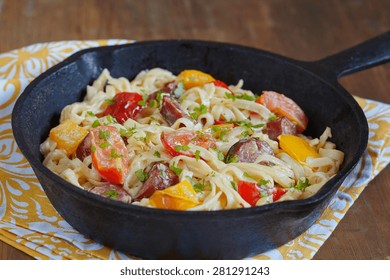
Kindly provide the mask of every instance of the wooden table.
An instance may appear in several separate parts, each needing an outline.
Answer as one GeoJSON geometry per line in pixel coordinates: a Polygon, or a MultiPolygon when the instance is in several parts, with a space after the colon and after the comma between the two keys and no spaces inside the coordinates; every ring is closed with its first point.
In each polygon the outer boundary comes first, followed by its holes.
{"type": "MultiPolygon", "coordinates": [[[[316,60],[390,30],[390,0],[346,0],[342,1],[282,0],[269,1],[251,0],[131,0],[124,1],[90,0],[83,1],[69,0],[0,0],[0,53],[31,44],[39,42],[79,39],[121,38],[143,40],[175,38],[200,39],[237,43],[263,49],[302,60],[316,60]]],[[[316,255],[314,259],[390,259],[390,168],[386,169],[372,181],[316,255]]],[[[361,72],[341,79],[341,83],[351,94],[390,103],[390,63],[385,65],[361,72]]],[[[31,259],[27,255],[0,241],[0,259],[31,259]]]]}

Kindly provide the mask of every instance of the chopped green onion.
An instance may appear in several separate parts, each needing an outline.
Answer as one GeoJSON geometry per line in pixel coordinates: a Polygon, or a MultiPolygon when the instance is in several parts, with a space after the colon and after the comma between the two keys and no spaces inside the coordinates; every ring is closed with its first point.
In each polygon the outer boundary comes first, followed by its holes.
{"type": "Polygon", "coordinates": [[[106,141],[105,141],[99,145],[101,149],[102,148],[105,148],[110,146],[110,143],[106,141]]]}
{"type": "Polygon", "coordinates": [[[141,169],[140,169],[136,171],[135,170],[135,175],[136,175],[139,181],[144,182],[149,178],[149,174],[141,169]]]}
{"type": "Polygon", "coordinates": [[[129,138],[130,137],[136,132],[135,129],[136,131],[136,126],[133,127],[128,129],[120,128],[120,130],[119,131],[121,136],[129,138]]]}
{"type": "Polygon", "coordinates": [[[297,184],[296,185],[292,185],[292,187],[298,190],[303,191],[309,186],[310,186],[310,182],[309,182],[308,178],[300,178],[297,184]]]}
{"type": "Polygon", "coordinates": [[[161,155],[159,151],[155,151],[153,155],[156,157],[161,158],[161,155]]]}
{"type": "Polygon", "coordinates": [[[226,92],[225,94],[228,99],[232,99],[232,101],[235,101],[237,97],[232,93],[230,92],[226,92]]]}
{"type": "Polygon", "coordinates": [[[102,139],[107,140],[110,136],[110,131],[106,130],[107,131],[104,131],[100,129],[99,130],[99,138],[102,139]]]}
{"type": "Polygon", "coordinates": [[[122,154],[118,154],[116,150],[117,149],[111,149],[110,153],[111,155],[111,159],[120,158],[124,157],[123,156],[122,154]]]}
{"type": "Polygon", "coordinates": [[[255,180],[249,173],[245,172],[244,173],[243,175],[248,178],[255,180]]]}
{"type": "Polygon", "coordinates": [[[258,185],[262,186],[263,184],[265,186],[269,184],[270,182],[270,180],[261,179],[258,181],[258,185]]]}
{"type": "Polygon", "coordinates": [[[114,103],[114,99],[106,99],[103,101],[109,105],[113,105],[114,103]]]}
{"type": "Polygon", "coordinates": [[[117,122],[116,118],[110,115],[108,115],[106,116],[107,124],[117,123],[117,122]]]}
{"type": "Polygon", "coordinates": [[[202,104],[198,107],[195,107],[194,110],[194,112],[188,114],[194,119],[197,120],[199,117],[200,116],[207,113],[208,111],[208,107],[202,104]]]}
{"type": "Polygon", "coordinates": [[[230,155],[226,157],[225,160],[226,163],[233,163],[238,162],[238,157],[237,155],[231,156],[230,155]]]}
{"type": "Polygon", "coordinates": [[[92,124],[92,128],[95,128],[101,125],[98,119],[96,119],[92,124]]]}
{"type": "Polygon", "coordinates": [[[249,95],[246,93],[242,94],[244,95],[235,95],[237,99],[241,99],[249,101],[253,101],[257,99],[255,98],[257,97],[249,95]]]}
{"type": "Polygon", "coordinates": [[[174,165],[173,163],[171,167],[170,165],[170,169],[178,176],[180,176],[180,175],[182,172],[184,170],[178,167],[174,166],[174,165]]]}
{"type": "Polygon", "coordinates": [[[200,192],[204,191],[205,187],[205,185],[201,183],[197,183],[193,185],[194,191],[198,193],[199,192],[200,192]]]}
{"type": "Polygon", "coordinates": [[[108,198],[116,200],[118,197],[118,192],[115,190],[107,190],[103,193],[108,196],[108,198]]]}
{"type": "Polygon", "coordinates": [[[224,161],[224,157],[225,159],[223,152],[219,150],[218,153],[218,158],[220,161],[224,161]]]}
{"type": "Polygon", "coordinates": [[[197,150],[196,149],[195,154],[196,161],[199,161],[200,157],[200,152],[201,151],[197,150]]]}
{"type": "Polygon", "coordinates": [[[190,149],[190,147],[186,145],[176,145],[175,147],[175,151],[178,152],[182,151],[186,151],[190,149]]]}

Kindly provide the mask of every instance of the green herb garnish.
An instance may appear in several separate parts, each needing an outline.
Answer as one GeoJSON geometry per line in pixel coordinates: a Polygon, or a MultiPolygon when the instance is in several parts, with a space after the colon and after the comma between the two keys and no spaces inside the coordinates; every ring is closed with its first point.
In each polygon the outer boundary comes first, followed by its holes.
{"type": "Polygon", "coordinates": [[[218,150],[218,158],[220,161],[224,161],[225,157],[222,151],[218,150]]]}
{"type": "Polygon", "coordinates": [[[256,96],[252,96],[246,93],[245,93],[241,95],[234,94],[230,92],[226,92],[225,94],[228,99],[232,99],[232,101],[236,101],[234,100],[239,99],[250,101],[252,101],[256,100],[256,96]]]}
{"type": "Polygon", "coordinates": [[[96,119],[92,124],[92,128],[95,128],[101,125],[98,119],[96,119]]]}
{"type": "Polygon", "coordinates": [[[276,118],[277,117],[273,114],[271,114],[268,119],[268,121],[274,121],[276,118]]]}
{"type": "Polygon", "coordinates": [[[232,101],[235,101],[237,98],[234,94],[230,92],[226,92],[225,94],[228,99],[232,99],[232,101]]]}
{"type": "Polygon", "coordinates": [[[206,114],[208,111],[208,107],[202,104],[198,107],[195,107],[194,110],[194,112],[188,114],[192,117],[190,118],[192,118],[196,120],[198,119],[200,115],[206,114]]]}
{"type": "Polygon", "coordinates": [[[180,168],[175,166],[173,163],[171,167],[170,165],[170,169],[178,176],[180,176],[181,172],[182,174],[183,169],[180,168]]]}
{"type": "Polygon", "coordinates": [[[193,187],[194,191],[198,193],[199,192],[205,191],[204,190],[206,186],[202,183],[197,183],[193,185],[193,187]]]}
{"type": "Polygon", "coordinates": [[[255,180],[249,173],[245,172],[244,171],[244,175],[243,173],[244,177],[245,177],[255,180]]]}
{"type": "Polygon", "coordinates": [[[229,129],[223,128],[222,128],[219,133],[219,139],[222,141],[226,141],[223,139],[229,131],[227,130],[229,129]]]}
{"type": "Polygon", "coordinates": [[[110,143],[106,141],[102,142],[99,146],[101,148],[105,148],[110,146],[110,143]]]}
{"type": "Polygon", "coordinates": [[[195,152],[195,157],[196,161],[199,161],[200,157],[200,152],[201,151],[197,150],[195,152]]]}
{"type": "Polygon", "coordinates": [[[106,99],[103,101],[109,105],[113,105],[114,103],[114,99],[106,99]]]}
{"type": "Polygon", "coordinates": [[[141,141],[147,143],[150,141],[150,137],[149,132],[148,134],[147,132],[145,137],[136,137],[134,138],[138,141],[141,141]]]}
{"type": "Polygon", "coordinates": [[[146,106],[146,101],[148,97],[149,96],[145,95],[143,96],[143,100],[139,101],[138,104],[138,105],[142,106],[146,106]]]}
{"type": "Polygon", "coordinates": [[[269,190],[267,186],[263,184],[261,184],[260,187],[260,197],[268,197],[269,195],[269,190]]]}
{"type": "Polygon", "coordinates": [[[107,190],[104,192],[105,196],[106,194],[108,198],[112,199],[117,200],[118,196],[118,192],[115,190],[107,190]]]}
{"type": "Polygon", "coordinates": [[[111,157],[110,159],[122,158],[123,156],[122,154],[118,154],[117,150],[115,149],[111,149],[110,153],[111,157]]]}
{"type": "Polygon", "coordinates": [[[187,151],[191,148],[189,146],[185,145],[176,145],[175,147],[175,151],[178,152],[183,151],[187,151]]]}
{"type": "Polygon", "coordinates": [[[237,100],[238,99],[241,99],[249,101],[253,101],[256,100],[256,96],[252,96],[246,93],[245,93],[241,95],[236,95],[237,100]]]}
{"type": "Polygon", "coordinates": [[[110,131],[106,130],[107,131],[104,131],[100,129],[99,130],[99,138],[102,139],[107,140],[110,136],[110,131]]]}
{"type": "Polygon", "coordinates": [[[270,180],[261,179],[258,181],[258,185],[263,186],[261,185],[265,186],[269,184],[270,182],[270,180]]]}
{"type": "Polygon", "coordinates": [[[107,115],[106,118],[107,123],[105,124],[108,124],[117,123],[117,122],[116,118],[110,115],[107,115]]]}
{"type": "Polygon", "coordinates": [[[161,158],[161,155],[159,151],[155,151],[153,155],[156,157],[161,158]]]}
{"type": "Polygon", "coordinates": [[[136,131],[136,126],[133,127],[128,129],[119,128],[121,129],[119,131],[121,136],[129,138],[130,137],[136,132],[135,129],[136,131]]]}
{"type": "Polygon", "coordinates": [[[163,93],[162,91],[158,91],[156,97],[157,103],[157,107],[160,107],[162,99],[163,99],[163,93]]]}
{"type": "Polygon", "coordinates": [[[233,163],[238,162],[238,156],[236,155],[232,156],[228,155],[225,159],[225,163],[233,163]]]}
{"type": "Polygon", "coordinates": [[[292,187],[298,190],[303,191],[309,186],[310,186],[310,184],[308,178],[300,178],[297,184],[295,185],[292,184],[292,187]]]}
{"type": "Polygon", "coordinates": [[[143,170],[142,169],[138,169],[140,170],[135,171],[135,174],[140,182],[144,182],[149,178],[149,174],[143,170]]]}
{"type": "Polygon", "coordinates": [[[246,130],[241,133],[241,134],[243,137],[247,137],[254,132],[254,129],[263,127],[265,125],[263,124],[257,124],[255,125],[250,122],[251,121],[247,119],[245,120],[232,122],[235,124],[239,126],[244,128],[246,130]]]}

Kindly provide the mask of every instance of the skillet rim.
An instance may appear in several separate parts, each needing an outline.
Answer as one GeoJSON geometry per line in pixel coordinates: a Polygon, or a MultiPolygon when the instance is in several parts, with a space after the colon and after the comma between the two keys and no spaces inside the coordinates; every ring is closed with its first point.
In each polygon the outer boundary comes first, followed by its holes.
{"type": "MultiPolygon", "coordinates": [[[[316,62],[308,62],[296,60],[288,57],[253,47],[238,44],[223,42],[202,40],[184,39],[168,39],[164,40],[148,40],[137,42],[136,41],[120,45],[94,47],[81,50],[74,53],[65,59],[45,71],[39,75],[31,82],[27,86],[19,96],[16,101],[11,116],[12,130],[16,141],[19,148],[28,161],[35,173],[39,172],[41,174],[70,191],[72,196],[78,196],[80,199],[87,200],[95,206],[114,209],[129,214],[133,213],[149,215],[152,214],[174,216],[175,218],[192,216],[190,218],[225,218],[258,215],[270,211],[292,211],[290,212],[303,211],[307,207],[311,207],[315,204],[319,204],[333,194],[338,190],[342,182],[355,167],[366,150],[368,139],[368,127],[367,120],[362,109],[349,92],[344,89],[337,81],[337,77],[333,81],[322,75],[325,73],[315,71],[316,62]],[[281,61],[302,71],[312,76],[319,82],[323,83],[332,88],[337,94],[341,98],[351,107],[356,118],[360,123],[361,134],[359,138],[360,142],[357,150],[352,157],[351,162],[345,166],[342,165],[342,169],[326,183],[321,188],[316,194],[308,198],[297,200],[282,201],[254,207],[222,210],[198,211],[183,211],[152,208],[125,203],[102,197],[84,190],[70,183],[53,172],[49,169],[38,159],[36,159],[26,143],[25,138],[22,132],[22,127],[15,124],[21,121],[21,115],[15,113],[20,111],[27,98],[37,85],[63,68],[75,62],[86,54],[96,52],[107,52],[134,47],[141,47],[151,45],[155,46],[168,44],[182,44],[203,45],[236,49],[240,49],[246,51],[260,53],[264,56],[276,60],[281,61]]],[[[44,190],[47,187],[39,182],[44,190]]]]}

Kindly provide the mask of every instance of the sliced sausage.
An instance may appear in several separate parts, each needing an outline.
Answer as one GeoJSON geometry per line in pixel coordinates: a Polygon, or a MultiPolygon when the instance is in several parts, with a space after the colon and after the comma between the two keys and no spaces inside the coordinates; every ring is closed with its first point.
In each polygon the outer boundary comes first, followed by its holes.
{"type": "Polygon", "coordinates": [[[130,195],[121,187],[116,185],[110,184],[105,184],[105,185],[93,187],[93,188],[89,190],[91,192],[100,196],[108,198],[115,200],[121,201],[125,203],[131,203],[132,199],[130,195]]]}
{"type": "Polygon", "coordinates": [[[174,92],[177,87],[177,85],[175,81],[171,81],[171,82],[166,83],[162,89],[160,90],[163,92],[170,93],[174,92]]]}
{"type": "Polygon", "coordinates": [[[268,122],[266,126],[267,133],[270,139],[275,140],[277,140],[278,135],[287,134],[296,135],[297,131],[296,130],[296,125],[287,118],[286,117],[282,117],[275,120],[268,122]]]}
{"type": "Polygon", "coordinates": [[[257,138],[252,137],[248,139],[243,139],[234,144],[229,150],[226,157],[226,162],[246,162],[251,163],[255,162],[259,155],[265,154],[274,155],[274,153],[270,145],[266,142],[257,138]]]}
{"type": "Polygon", "coordinates": [[[148,179],[143,183],[143,185],[139,191],[134,197],[135,200],[140,200],[143,198],[148,198],[157,190],[162,190],[175,184],[179,183],[179,178],[166,164],[160,163],[155,163],[152,167],[148,173],[149,175],[148,179]]]}
{"type": "MultiPolygon", "coordinates": [[[[168,106],[168,108],[173,107],[176,108],[176,107],[180,109],[179,105],[174,98],[174,92],[177,86],[174,80],[165,84],[164,87],[152,93],[147,97],[146,102],[147,106],[142,109],[141,113],[141,117],[145,117],[149,116],[153,113],[156,108],[160,108],[160,110],[164,112],[167,116],[169,114],[165,112],[168,110],[172,111],[172,109],[168,109],[163,107],[164,105],[167,101],[164,102],[164,97],[167,96],[167,98],[171,98],[173,100],[169,103],[177,103],[173,106],[166,105],[168,106]],[[163,100],[159,99],[159,95],[163,97],[163,100]]],[[[183,111],[175,109],[175,113],[177,111],[181,112],[183,111]]],[[[177,119],[178,118],[175,118],[173,122],[177,119]]]]}
{"type": "Polygon", "coordinates": [[[172,126],[176,121],[177,120],[184,117],[188,117],[188,115],[180,108],[180,104],[173,98],[169,96],[164,96],[162,100],[162,104],[161,106],[160,113],[170,126],[172,126]]]}
{"type": "Polygon", "coordinates": [[[91,155],[91,147],[92,143],[91,140],[91,136],[89,132],[84,139],[80,143],[76,151],[76,157],[80,159],[82,162],[87,156],[91,155]]]}
{"type": "MultiPolygon", "coordinates": [[[[165,84],[164,87],[151,93],[146,100],[147,104],[151,105],[151,100],[157,101],[157,97],[159,93],[167,93],[171,95],[176,88],[177,86],[175,82],[176,81],[172,81],[165,84]]],[[[156,102],[155,104],[157,104],[156,102]]]]}

